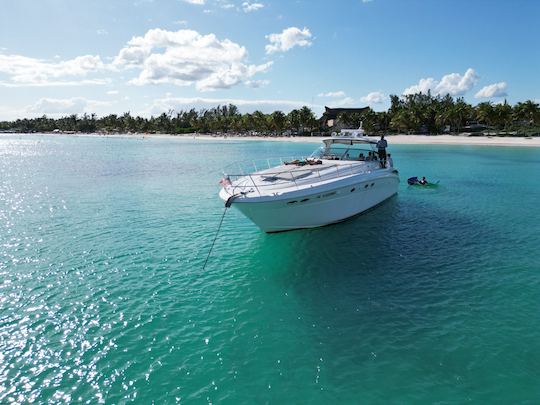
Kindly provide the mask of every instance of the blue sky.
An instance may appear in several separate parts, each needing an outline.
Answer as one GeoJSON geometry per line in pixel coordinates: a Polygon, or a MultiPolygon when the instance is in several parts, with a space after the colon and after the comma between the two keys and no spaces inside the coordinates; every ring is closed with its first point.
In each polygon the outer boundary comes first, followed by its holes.
{"type": "Polygon", "coordinates": [[[409,0],[296,0],[128,0],[83,2],[75,0],[3,0],[0,18],[0,120],[19,117],[94,112],[100,115],[130,111],[134,114],[148,115],[191,107],[202,108],[230,102],[237,104],[243,112],[285,110],[309,104],[319,114],[324,106],[371,106],[376,110],[387,109],[389,95],[431,90],[435,94],[463,96],[469,103],[540,100],[540,59],[538,25],[540,18],[540,1],[409,0]]]}

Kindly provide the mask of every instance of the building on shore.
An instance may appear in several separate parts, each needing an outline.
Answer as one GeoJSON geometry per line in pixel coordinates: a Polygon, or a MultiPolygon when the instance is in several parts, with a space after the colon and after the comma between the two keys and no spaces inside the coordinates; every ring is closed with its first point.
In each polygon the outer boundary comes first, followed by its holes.
{"type": "Polygon", "coordinates": [[[356,108],[332,108],[325,106],[325,111],[321,119],[323,126],[327,128],[337,129],[341,129],[338,123],[337,118],[342,114],[361,114],[367,111],[370,107],[356,108]]]}

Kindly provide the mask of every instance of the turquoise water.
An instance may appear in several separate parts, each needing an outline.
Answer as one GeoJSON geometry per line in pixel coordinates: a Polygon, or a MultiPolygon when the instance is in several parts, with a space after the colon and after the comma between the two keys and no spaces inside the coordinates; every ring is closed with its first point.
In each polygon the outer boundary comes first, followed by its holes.
{"type": "Polygon", "coordinates": [[[229,211],[205,272],[201,268],[224,207],[217,197],[220,168],[240,159],[309,153],[316,145],[266,142],[231,142],[165,139],[88,138],[26,135],[0,137],[0,403],[16,402],[199,403],[464,403],[535,403],[540,397],[540,149],[458,146],[390,146],[402,178],[399,195],[373,211],[341,224],[312,230],[266,235],[234,210],[229,211]],[[418,174],[442,182],[435,191],[407,187],[405,179],[418,174]]]}

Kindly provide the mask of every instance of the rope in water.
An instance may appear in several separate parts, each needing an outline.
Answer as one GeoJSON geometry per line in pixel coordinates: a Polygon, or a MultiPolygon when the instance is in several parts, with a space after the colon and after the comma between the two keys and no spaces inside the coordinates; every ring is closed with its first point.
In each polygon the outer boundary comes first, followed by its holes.
{"type": "Polygon", "coordinates": [[[206,259],[203,266],[203,270],[205,270],[207,264],[210,256],[213,249],[218,236],[220,230],[226,213],[228,209],[226,206],[223,213],[219,224],[214,238],[209,251],[207,255],[206,259]]]}
{"type": "Polygon", "coordinates": [[[223,213],[215,235],[209,251],[203,266],[203,270],[205,270],[207,264],[210,256],[212,252],[216,241],[223,223],[224,219],[225,216],[228,209],[231,205],[233,200],[238,196],[236,195],[232,195],[234,196],[229,197],[225,204],[225,208],[223,213]]]}

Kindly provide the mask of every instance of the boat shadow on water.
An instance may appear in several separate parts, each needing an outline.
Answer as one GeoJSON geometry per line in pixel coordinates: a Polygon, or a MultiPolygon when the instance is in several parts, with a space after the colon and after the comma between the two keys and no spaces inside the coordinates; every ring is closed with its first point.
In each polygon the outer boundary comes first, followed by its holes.
{"type": "Polygon", "coordinates": [[[252,271],[265,271],[265,275],[294,288],[307,292],[313,287],[317,290],[333,285],[355,293],[366,292],[374,288],[388,291],[406,289],[405,283],[415,284],[428,281],[450,283],[466,274],[463,270],[456,275],[453,270],[467,268],[468,261],[472,270],[477,264],[473,262],[477,256],[474,251],[486,243],[497,241],[502,242],[504,236],[484,224],[480,219],[432,204],[424,199],[415,199],[397,195],[393,197],[374,209],[339,223],[318,228],[273,234],[261,234],[250,243],[252,271]]]}
{"type": "Polygon", "coordinates": [[[251,243],[251,271],[259,274],[251,280],[262,288],[276,290],[278,302],[286,294],[293,304],[289,309],[306,323],[304,332],[315,346],[320,340],[328,343],[326,355],[338,358],[353,358],[357,363],[370,360],[365,353],[346,353],[350,345],[358,344],[359,337],[380,338],[382,334],[389,333],[388,339],[414,341],[415,335],[450,317],[463,313],[462,319],[483,304],[467,300],[468,293],[482,287],[485,274],[490,271],[477,253],[484,250],[489,243],[504,243],[504,236],[484,224],[477,218],[432,204],[430,200],[417,200],[398,195],[390,199],[376,209],[339,224],[308,230],[274,234],[262,234],[251,243]],[[310,330],[316,324],[317,331],[310,330]]]}

